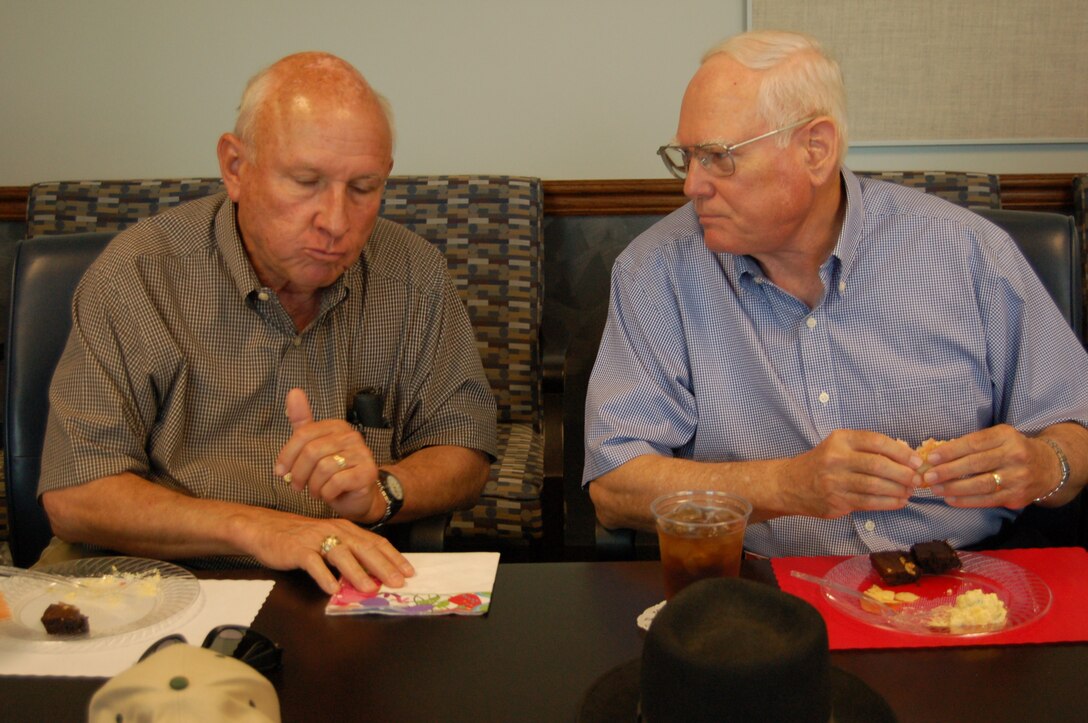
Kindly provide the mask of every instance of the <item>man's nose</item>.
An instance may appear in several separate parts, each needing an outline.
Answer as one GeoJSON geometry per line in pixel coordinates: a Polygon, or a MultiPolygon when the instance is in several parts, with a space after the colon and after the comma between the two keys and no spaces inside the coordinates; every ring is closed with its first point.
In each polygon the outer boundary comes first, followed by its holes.
{"type": "Polygon", "coordinates": [[[686,175],[683,188],[685,196],[690,199],[705,198],[713,194],[713,187],[710,181],[710,176],[706,169],[698,161],[693,155],[689,161],[686,171],[686,175]]]}
{"type": "Polygon", "coordinates": [[[335,184],[329,184],[322,195],[321,206],[318,216],[318,226],[326,231],[334,238],[338,238],[346,232],[349,224],[349,216],[347,207],[348,199],[346,188],[340,187],[335,184]]]}

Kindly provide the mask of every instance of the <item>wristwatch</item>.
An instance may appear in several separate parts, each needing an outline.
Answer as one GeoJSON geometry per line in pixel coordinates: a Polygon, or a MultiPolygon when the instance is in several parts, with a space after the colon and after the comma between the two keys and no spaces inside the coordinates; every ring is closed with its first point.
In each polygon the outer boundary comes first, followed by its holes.
{"type": "Polygon", "coordinates": [[[404,501],[404,494],[403,487],[398,479],[392,474],[385,470],[378,470],[377,485],[379,492],[386,502],[386,509],[382,517],[375,523],[369,526],[369,530],[376,530],[385,524],[402,508],[404,501]]]}

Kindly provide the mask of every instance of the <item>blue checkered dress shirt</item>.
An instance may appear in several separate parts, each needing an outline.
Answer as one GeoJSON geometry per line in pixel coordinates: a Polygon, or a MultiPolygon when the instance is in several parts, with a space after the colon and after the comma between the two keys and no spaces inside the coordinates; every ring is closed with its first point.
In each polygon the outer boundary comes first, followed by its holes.
{"type": "MultiPolygon", "coordinates": [[[[870,429],[917,445],[927,438],[949,439],[1005,421],[1028,434],[1068,419],[1088,423],[1088,356],[1012,239],[999,228],[967,210],[909,188],[857,177],[843,168],[848,212],[835,250],[819,271],[827,292],[815,310],[775,286],[752,258],[708,251],[691,203],[640,235],[618,258],[613,269],[609,315],[589,388],[586,413],[586,483],[640,455],[653,454],[709,461],[764,459],[796,455],[812,448],[837,428],[870,429]]],[[[790,515],[750,526],[745,545],[763,555],[862,554],[930,539],[947,539],[956,547],[973,544],[997,532],[1011,509],[955,509],[921,488],[904,509],[886,512],[858,512],[833,520],[790,515]]]]}

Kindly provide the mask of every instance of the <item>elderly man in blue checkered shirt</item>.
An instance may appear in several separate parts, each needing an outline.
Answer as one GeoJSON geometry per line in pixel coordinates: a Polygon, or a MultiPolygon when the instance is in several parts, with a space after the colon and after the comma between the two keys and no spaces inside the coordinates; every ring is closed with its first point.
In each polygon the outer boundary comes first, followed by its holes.
{"type": "Polygon", "coordinates": [[[708,52],[684,94],[675,141],[658,152],[692,201],[634,240],[615,262],[608,319],[587,397],[585,481],[604,527],[651,528],[650,502],[658,495],[680,489],[721,489],[741,495],[754,505],[745,547],[761,555],[859,554],[942,538],[957,547],[994,545],[1025,505],[1058,506],[1075,498],[1088,479],[1088,355],[1009,236],[974,213],[911,189],[858,178],[842,165],[846,147],[845,96],[839,68],[810,37],[792,33],[752,32],[731,39],[708,52]],[[916,448],[930,437],[945,441],[924,460],[916,448]]]}

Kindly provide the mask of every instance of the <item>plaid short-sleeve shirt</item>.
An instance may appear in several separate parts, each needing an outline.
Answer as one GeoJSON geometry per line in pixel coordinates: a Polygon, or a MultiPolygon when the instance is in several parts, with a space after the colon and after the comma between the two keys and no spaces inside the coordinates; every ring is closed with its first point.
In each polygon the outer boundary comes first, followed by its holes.
{"type": "Polygon", "coordinates": [[[130,472],[198,497],[228,500],[316,517],[333,516],[327,504],[289,489],[273,472],[275,456],[292,432],[283,410],[287,390],[298,386],[307,392],[316,419],[345,418],[355,393],[370,388],[382,395],[385,428],[359,428],[380,465],[431,445],[456,445],[496,454],[495,403],[484,374],[467,314],[450,281],[442,254],[424,239],[395,224],[380,218],[359,261],[324,293],[318,317],[299,333],[273,291],[262,286],[250,265],[236,229],[234,205],[222,194],[173,208],[120,233],[85,274],[74,295],[72,331],[53,380],[39,492],[81,484],[107,475],[130,472]]]}

